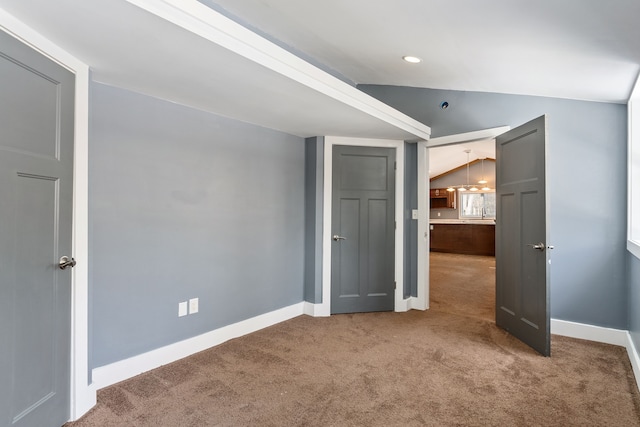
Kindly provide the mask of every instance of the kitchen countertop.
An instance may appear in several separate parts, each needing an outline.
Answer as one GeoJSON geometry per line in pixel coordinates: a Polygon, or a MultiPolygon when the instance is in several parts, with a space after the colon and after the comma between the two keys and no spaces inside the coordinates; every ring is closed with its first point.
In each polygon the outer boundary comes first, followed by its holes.
{"type": "Polygon", "coordinates": [[[430,219],[430,224],[472,224],[491,225],[495,225],[495,219],[430,219]]]}

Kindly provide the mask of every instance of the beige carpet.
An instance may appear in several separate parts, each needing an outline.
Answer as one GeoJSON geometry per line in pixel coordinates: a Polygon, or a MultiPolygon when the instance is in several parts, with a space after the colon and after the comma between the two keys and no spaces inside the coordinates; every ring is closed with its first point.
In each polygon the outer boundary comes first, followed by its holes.
{"type": "Polygon", "coordinates": [[[552,358],[544,358],[494,325],[492,313],[492,258],[434,254],[432,258],[432,309],[425,312],[353,314],[318,318],[302,316],[219,346],[99,391],[97,406],[78,422],[67,424],[74,427],[105,426],[640,426],[640,398],[624,348],[555,336],[552,340],[552,358]],[[437,260],[454,274],[438,273],[437,260]],[[476,272],[468,266],[478,263],[476,272]]]}

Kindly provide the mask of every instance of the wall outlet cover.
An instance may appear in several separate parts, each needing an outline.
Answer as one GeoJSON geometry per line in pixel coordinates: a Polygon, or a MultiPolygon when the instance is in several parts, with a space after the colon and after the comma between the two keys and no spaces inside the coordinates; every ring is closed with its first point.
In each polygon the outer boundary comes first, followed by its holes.
{"type": "Polygon", "coordinates": [[[199,298],[193,298],[189,300],[189,314],[194,314],[198,312],[199,310],[199,298]]]}
{"type": "Polygon", "coordinates": [[[188,313],[188,306],[187,301],[185,301],[179,303],[178,316],[181,317],[186,316],[188,313]]]}

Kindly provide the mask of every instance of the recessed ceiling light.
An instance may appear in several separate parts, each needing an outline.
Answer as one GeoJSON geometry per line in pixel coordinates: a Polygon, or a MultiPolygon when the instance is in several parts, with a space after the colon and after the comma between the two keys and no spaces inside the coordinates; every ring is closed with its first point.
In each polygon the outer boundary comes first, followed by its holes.
{"type": "Polygon", "coordinates": [[[421,61],[421,59],[417,57],[413,56],[403,56],[403,60],[410,63],[420,63],[421,61]]]}

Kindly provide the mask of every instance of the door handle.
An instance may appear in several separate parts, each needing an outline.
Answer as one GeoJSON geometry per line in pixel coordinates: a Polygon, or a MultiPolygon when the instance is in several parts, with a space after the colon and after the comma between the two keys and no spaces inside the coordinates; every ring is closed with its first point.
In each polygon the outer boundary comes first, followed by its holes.
{"type": "Polygon", "coordinates": [[[543,251],[545,250],[545,244],[541,242],[542,243],[534,244],[527,244],[527,246],[529,246],[533,248],[538,250],[543,251]]]}
{"type": "Polygon", "coordinates": [[[334,241],[345,240],[348,238],[341,236],[340,236],[336,234],[335,236],[334,234],[332,238],[334,241]]]}
{"type": "Polygon", "coordinates": [[[74,258],[70,258],[67,256],[62,256],[59,261],[59,268],[63,270],[67,268],[68,267],[73,267],[77,264],[74,258]]]}

